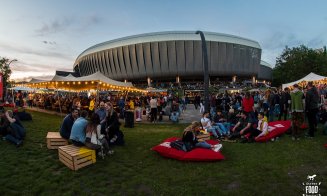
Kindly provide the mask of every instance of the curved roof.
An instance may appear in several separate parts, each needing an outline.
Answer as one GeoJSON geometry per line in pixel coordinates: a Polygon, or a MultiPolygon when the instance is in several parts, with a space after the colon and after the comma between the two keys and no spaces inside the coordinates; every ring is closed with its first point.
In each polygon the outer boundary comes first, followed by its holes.
{"type": "MultiPolygon", "coordinates": [[[[196,31],[167,31],[163,32],[148,33],[130,36],[112,40],[95,45],[89,48],[84,51],[78,56],[76,60],[83,56],[100,51],[112,48],[128,45],[149,42],[171,41],[176,40],[201,40],[199,35],[195,34],[196,31]]],[[[260,44],[256,41],[241,37],[232,35],[219,33],[209,32],[204,32],[205,37],[207,41],[211,41],[231,43],[239,44],[261,49],[260,44]]]]}
{"type": "Polygon", "coordinates": [[[273,68],[272,65],[265,61],[261,60],[260,65],[267,66],[265,67],[273,68]]]}

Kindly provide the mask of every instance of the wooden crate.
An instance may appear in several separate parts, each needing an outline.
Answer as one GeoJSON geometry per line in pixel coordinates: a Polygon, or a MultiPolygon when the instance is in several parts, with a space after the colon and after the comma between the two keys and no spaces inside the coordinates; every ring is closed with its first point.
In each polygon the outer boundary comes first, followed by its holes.
{"type": "Polygon", "coordinates": [[[46,137],[47,143],[47,148],[50,149],[58,149],[58,147],[68,145],[68,141],[66,139],[62,138],[59,132],[48,132],[46,137]]]}
{"type": "Polygon", "coordinates": [[[95,150],[92,150],[85,147],[77,147],[73,145],[69,145],[65,146],[62,146],[58,148],[59,160],[71,169],[76,171],[77,170],[88,165],[92,164],[96,162],[96,155],[95,150]]]}
{"type": "Polygon", "coordinates": [[[199,142],[206,141],[206,140],[210,140],[210,133],[202,133],[204,134],[200,134],[196,136],[199,142]]]}

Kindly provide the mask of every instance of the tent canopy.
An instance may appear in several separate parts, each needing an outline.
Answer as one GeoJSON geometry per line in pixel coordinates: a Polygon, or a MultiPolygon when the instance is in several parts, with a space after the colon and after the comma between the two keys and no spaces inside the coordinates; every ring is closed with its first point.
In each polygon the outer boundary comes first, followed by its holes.
{"type": "Polygon", "coordinates": [[[49,81],[39,82],[30,81],[29,85],[34,87],[41,88],[64,89],[62,90],[75,90],[79,91],[86,90],[106,90],[129,91],[142,91],[133,87],[132,83],[128,82],[127,83],[113,80],[107,77],[101,73],[100,72],[96,72],[96,73],[87,76],[79,77],[75,77],[70,74],[66,76],[62,76],[56,75],[49,81]]]}
{"type": "Polygon", "coordinates": [[[282,84],[282,89],[286,88],[287,87],[294,86],[292,85],[297,84],[304,81],[317,81],[322,80],[327,78],[327,77],[318,75],[312,72],[303,78],[293,82],[285,84],[282,84]]]}
{"type": "Polygon", "coordinates": [[[8,90],[19,91],[33,91],[37,90],[32,88],[21,86],[15,86],[17,87],[9,88],[8,89],[8,90]]]}

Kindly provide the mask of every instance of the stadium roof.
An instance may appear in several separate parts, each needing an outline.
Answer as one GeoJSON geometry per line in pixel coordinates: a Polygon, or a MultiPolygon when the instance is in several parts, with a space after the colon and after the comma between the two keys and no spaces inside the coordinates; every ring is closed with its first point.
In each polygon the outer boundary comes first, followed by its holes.
{"type": "MultiPolygon", "coordinates": [[[[83,56],[100,51],[112,48],[128,45],[141,43],[152,42],[168,41],[185,40],[200,40],[200,35],[195,34],[196,31],[167,31],[163,32],[148,33],[130,36],[112,40],[95,45],[87,49],[80,54],[77,59],[83,56]]],[[[204,32],[205,37],[207,41],[213,41],[220,42],[233,43],[252,47],[261,49],[260,44],[256,41],[241,37],[227,34],[210,32],[204,32]]]]}

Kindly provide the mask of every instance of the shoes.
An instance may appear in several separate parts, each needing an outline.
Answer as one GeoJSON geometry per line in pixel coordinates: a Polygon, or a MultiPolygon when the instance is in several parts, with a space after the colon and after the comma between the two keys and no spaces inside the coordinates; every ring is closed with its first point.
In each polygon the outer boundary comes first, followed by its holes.
{"type": "Polygon", "coordinates": [[[299,139],[301,138],[296,138],[297,141],[301,140],[299,139]]]}
{"type": "Polygon", "coordinates": [[[215,146],[213,150],[216,152],[217,152],[222,148],[222,144],[219,144],[215,145],[215,146]]]}
{"type": "Polygon", "coordinates": [[[116,134],[110,141],[110,143],[114,143],[117,139],[117,138],[116,134]]]}
{"type": "Polygon", "coordinates": [[[295,137],[293,135],[292,140],[295,141],[295,137]]]}
{"type": "Polygon", "coordinates": [[[107,153],[107,155],[111,155],[115,153],[114,152],[113,150],[109,150],[107,153]]]}
{"type": "Polygon", "coordinates": [[[23,141],[21,139],[18,143],[17,141],[16,147],[20,147],[23,143],[23,141]]]}

